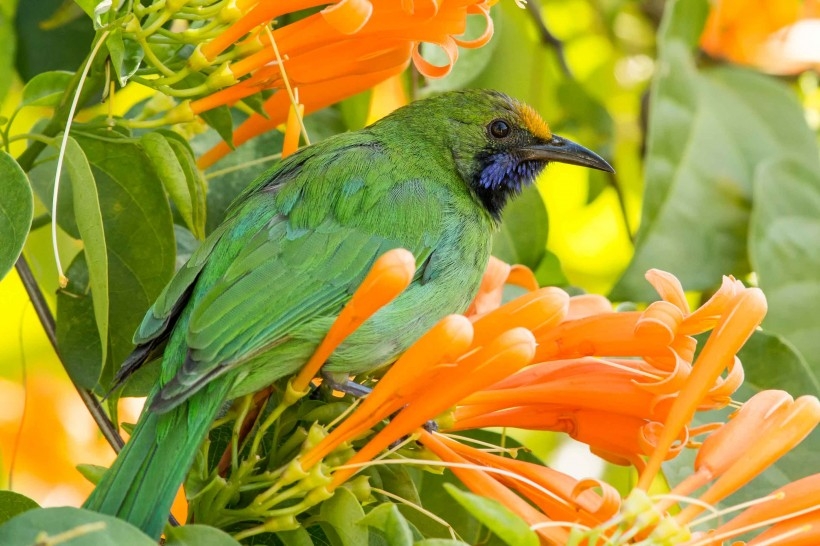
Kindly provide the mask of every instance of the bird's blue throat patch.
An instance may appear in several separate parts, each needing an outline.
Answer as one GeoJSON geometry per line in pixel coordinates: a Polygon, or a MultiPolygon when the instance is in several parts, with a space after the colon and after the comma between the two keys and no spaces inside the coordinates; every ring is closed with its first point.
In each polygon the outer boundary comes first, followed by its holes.
{"type": "Polygon", "coordinates": [[[515,196],[527,185],[531,183],[544,167],[545,163],[534,161],[523,161],[508,153],[489,154],[480,160],[482,167],[473,182],[473,189],[486,208],[496,220],[500,219],[502,210],[509,197],[515,196]]]}

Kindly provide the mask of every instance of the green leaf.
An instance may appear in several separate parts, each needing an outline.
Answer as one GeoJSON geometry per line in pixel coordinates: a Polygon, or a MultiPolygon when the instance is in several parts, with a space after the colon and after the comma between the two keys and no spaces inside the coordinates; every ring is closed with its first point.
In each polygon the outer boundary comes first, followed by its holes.
{"type": "Polygon", "coordinates": [[[454,540],[450,538],[427,538],[413,543],[413,546],[461,546],[468,543],[458,540],[454,540]]]}
{"type": "Polygon", "coordinates": [[[702,25],[708,6],[706,0],[678,0],[669,6],[660,37],[660,66],[651,90],[645,180],[644,208],[633,261],[611,294],[612,299],[644,301],[655,297],[643,277],[646,270],[655,267],[675,273],[687,290],[706,290],[718,284],[722,274],[746,275],[750,270],[747,249],[747,237],[752,199],[752,179],[761,158],[780,158],[793,154],[805,156],[817,155],[814,137],[806,125],[802,108],[792,91],[776,79],[734,66],[699,69],[693,57],[692,47],[702,25]]]}
{"type": "MultiPolygon", "coordinates": [[[[13,80],[12,76],[13,66],[16,48],[16,36],[12,23],[6,14],[0,8],[0,74],[4,75],[0,80],[0,104],[2,104],[4,98],[10,87],[13,80]]],[[[1,126],[6,123],[0,123],[1,126]]]]}
{"type": "Polygon", "coordinates": [[[533,185],[525,189],[520,196],[510,202],[503,212],[501,228],[499,232],[495,234],[493,241],[493,254],[500,259],[511,264],[522,264],[535,269],[541,261],[546,251],[548,228],[548,220],[546,208],[537,187],[533,185]]]}
{"type": "MultiPolygon", "coordinates": [[[[109,286],[109,317],[108,356],[100,377],[101,384],[107,386],[115,370],[133,348],[132,337],[145,312],[168,281],[174,270],[175,245],[170,208],[161,183],[150,161],[138,144],[111,131],[104,131],[104,140],[91,133],[77,130],[74,135],[89,161],[97,186],[107,247],[109,286]]],[[[65,293],[58,294],[58,340],[67,369],[82,370],[92,365],[94,340],[89,338],[88,323],[93,324],[89,296],[79,281],[70,277],[82,271],[84,258],[78,258],[78,272],[69,272],[71,283],[65,293]]]]}
{"type": "Polygon", "coordinates": [[[73,77],[72,72],[60,71],[43,72],[35,76],[23,88],[20,106],[38,106],[55,107],[59,105],[63,96],[73,77]]]}
{"type": "MultiPolygon", "coordinates": [[[[84,251],[89,273],[89,286],[92,294],[94,315],[101,344],[101,359],[98,368],[101,370],[106,358],[109,320],[109,293],[108,256],[102,216],[95,180],[85,155],[75,139],[67,137],[65,154],[66,166],[72,185],[75,218],[84,247],[84,251]]],[[[85,388],[92,388],[98,378],[85,388]]]]}
{"type": "Polygon", "coordinates": [[[148,132],[141,137],[140,144],[152,163],[166,191],[175,205],[186,224],[192,232],[196,231],[193,217],[194,201],[196,194],[192,196],[186,174],[169,141],[161,134],[154,132],[148,132]]]}
{"type": "Polygon", "coordinates": [[[130,77],[134,75],[139,67],[144,57],[144,51],[141,45],[132,39],[123,36],[122,29],[117,28],[111,32],[106,40],[105,45],[108,50],[115,73],[120,86],[125,86],[130,77]]]}
{"type": "Polygon", "coordinates": [[[538,546],[539,540],[537,536],[522,519],[500,503],[494,500],[470,493],[465,492],[452,484],[445,484],[444,486],[448,493],[463,507],[506,543],[513,546],[538,546]]]}
{"type": "Polygon", "coordinates": [[[61,357],[65,364],[66,370],[73,382],[85,388],[94,388],[99,380],[103,364],[100,335],[94,315],[94,306],[90,292],[88,266],[84,252],[80,252],[71,263],[65,273],[69,280],[67,286],[57,291],[56,333],[61,357]]]}
{"type": "Polygon", "coordinates": [[[812,154],[779,160],[767,160],[759,168],[755,177],[754,205],[750,234],[750,254],[760,285],[767,297],[769,305],[768,313],[763,324],[765,328],[780,335],[794,347],[808,363],[815,377],[820,371],[820,318],[815,305],[820,297],[820,225],[820,164],[816,147],[812,154]]]}
{"type": "Polygon", "coordinates": [[[364,525],[375,528],[382,532],[388,543],[392,546],[412,546],[413,542],[413,534],[407,521],[399,511],[397,506],[391,502],[386,502],[373,509],[363,518],[359,522],[360,525],[364,525]]]}
{"type": "Polygon", "coordinates": [[[322,520],[320,525],[330,540],[333,546],[357,546],[369,544],[369,533],[367,527],[358,523],[365,515],[360,503],[353,494],[347,488],[337,488],[335,495],[321,504],[320,513],[322,520]]]}
{"type": "Polygon", "coordinates": [[[12,518],[26,511],[39,508],[39,505],[33,500],[21,494],[11,491],[0,490],[0,526],[12,518]]]}
{"type": "MultiPolygon", "coordinates": [[[[795,396],[808,394],[820,397],[820,380],[818,380],[818,368],[809,366],[805,358],[784,338],[774,333],[764,330],[757,330],[738,353],[745,372],[745,384],[757,390],[776,388],[784,390],[795,396]]],[[[778,302],[770,300],[770,306],[778,302]]]]}
{"type": "Polygon", "coordinates": [[[281,531],[276,533],[277,538],[286,546],[315,546],[308,531],[301,527],[296,529],[288,531],[281,531]]]}
{"type": "Polygon", "coordinates": [[[61,546],[117,546],[126,544],[130,546],[157,546],[155,542],[135,527],[117,518],[82,509],[66,507],[40,508],[24,512],[0,526],[0,544],[13,545],[59,544],[61,546]]]}
{"type": "Polygon", "coordinates": [[[421,500],[416,485],[410,472],[415,470],[403,465],[383,465],[385,466],[375,466],[382,483],[380,487],[400,497],[413,504],[421,505],[421,500]]]}
{"type": "Polygon", "coordinates": [[[191,231],[197,239],[202,240],[205,236],[205,226],[207,215],[207,184],[202,173],[197,166],[193,150],[188,142],[178,133],[168,130],[159,130],[158,133],[164,136],[167,140],[185,174],[188,189],[192,202],[192,220],[191,231]]]}
{"type": "Polygon", "coordinates": [[[232,148],[234,148],[233,137],[233,124],[230,110],[225,106],[218,107],[199,114],[201,118],[218,133],[221,138],[232,148]]]}
{"type": "Polygon", "coordinates": [[[0,193],[3,197],[0,201],[0,238],[3,242],[0,246],[0,280],[4,277],[15,263],[21,252],[26,239],[33,215],[33,198],[30,185],[27,177],[14,158],[4,151],[0,151],[0,193]]]}
{"type": "Polygon", "coordinates": [[[108,468],[103,466],[90,464],[79,464],[76,468],[80,474],[93,484],[97,485],[101,480],[108,468]]]}
{"type": "Polygon", "coordinates": [[[206,525],[186,525],[178,527],[167,528],[165,546],[239,546],[238,542],[222,530],[206,525]]]}
{"type": "Polygon", "coordinates": [[[63,6],[64,0],[19,1],[15,21],[18,39],[18,45],[16,59],[16,67],[24,82],[41,73],[54,70],[75,70],[82,64],[88,53],[95,34],[94,28],[90,21],[81,17],[54,28],[43,28],[42,24],[53,16],[63,6]]]}

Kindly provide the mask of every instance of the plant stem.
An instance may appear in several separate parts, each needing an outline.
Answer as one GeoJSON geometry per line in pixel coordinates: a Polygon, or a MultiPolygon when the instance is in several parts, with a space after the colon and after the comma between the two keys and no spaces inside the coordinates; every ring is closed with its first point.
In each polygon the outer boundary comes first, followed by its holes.
{"type": "MultiPolygon", "coordinates": [[[[15,267],[47,336],[59,359],[60,357],[57,342],[55,320],[25,258],[22,254],[16,262],[15,267]]],[[[117,454],[123,448],[124,442],[117,429],[104,411],[99,401],[91,391],[76,384],[69,374],[70,378],[80,397],[94,420],[108,442],[117,454]]]]}

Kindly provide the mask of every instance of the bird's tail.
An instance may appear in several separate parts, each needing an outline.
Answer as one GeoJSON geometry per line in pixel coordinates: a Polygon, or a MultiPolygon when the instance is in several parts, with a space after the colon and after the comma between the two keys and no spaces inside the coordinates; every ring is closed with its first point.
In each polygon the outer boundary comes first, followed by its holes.
{"type": "Polygon", "coordinates": [[[144,411],[130,439],[82,507],[120,518],[134,525],[153,538],[158,539],[167,520],[172,503],[217,412],[224,394],[206,391],[181,404],[167,413],[159,414],[149,410],[144,411]],[[195,407],[195,415],[190,415],[195,407]]]}

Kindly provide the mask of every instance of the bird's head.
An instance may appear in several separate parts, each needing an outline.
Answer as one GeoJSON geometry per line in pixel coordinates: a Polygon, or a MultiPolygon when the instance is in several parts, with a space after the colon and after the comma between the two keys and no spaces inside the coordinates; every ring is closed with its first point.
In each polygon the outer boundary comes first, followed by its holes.
{"type": "Polygon", "coordinates": [[[451,151],[456,169],[478,199],[496,220],[500,219],[502,210],[508,199],[517,194],[528,184],[551,162],[560,162],[613,172],[612,167],[595,153],[573,142],[552,133],[540,115],[529,105],[519,102],[500,92],[489,90],[465,90],[441,94],[413,104],[408,109],[416,110],[411,119],[424,125],[420,128],[430,138],[451,151]]]}

